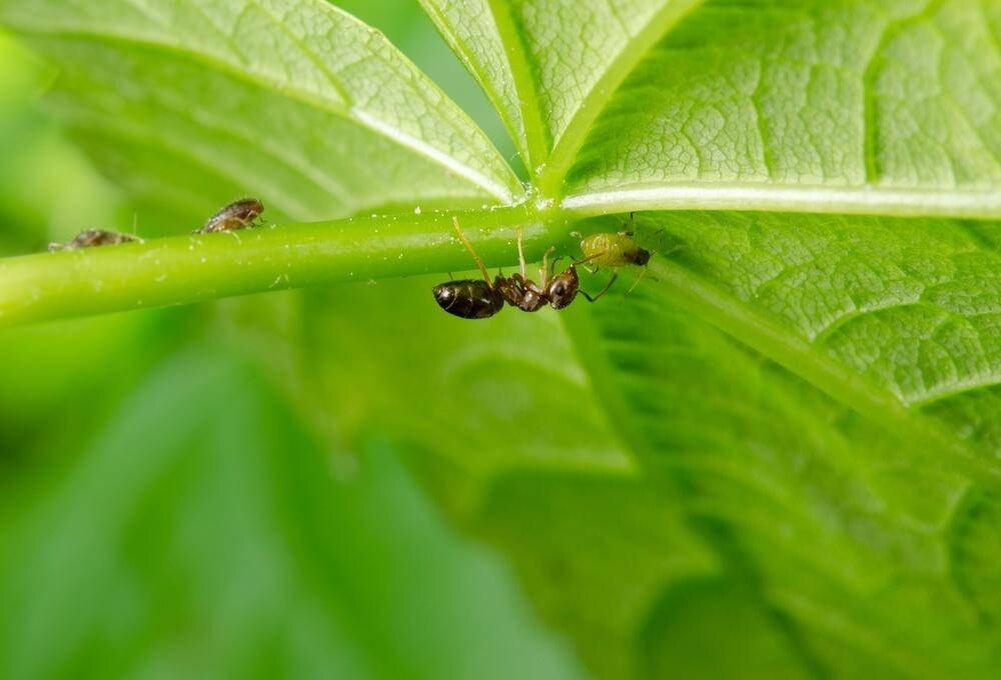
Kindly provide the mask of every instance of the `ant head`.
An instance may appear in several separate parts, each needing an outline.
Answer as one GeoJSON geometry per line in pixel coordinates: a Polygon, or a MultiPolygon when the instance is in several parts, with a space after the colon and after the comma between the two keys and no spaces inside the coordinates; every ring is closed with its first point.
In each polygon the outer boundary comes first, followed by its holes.
{"type": "Polygon", "coordinates": [[[551,306],[555,309],[562,309],[569,305],[574,299],[579,289],[579,278],[577,274],[575,266],[571,266],[553,277],[548,286],[546,292],[551,306]]]}

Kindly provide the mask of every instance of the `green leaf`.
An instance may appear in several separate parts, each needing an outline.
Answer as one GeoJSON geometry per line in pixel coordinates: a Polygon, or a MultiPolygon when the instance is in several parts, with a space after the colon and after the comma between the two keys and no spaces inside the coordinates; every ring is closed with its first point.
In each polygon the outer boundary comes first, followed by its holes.
{"type": "MultiPolygon", "coordinates": [[[[997,418],[1001,293],[996,282],[1001,206],[998,135],[999,4],[990,0],[794,2],[614,3],[428,2],[426,7],[495,103],[534,175],[534,202],[494,208],[262,231],[234,245],[219,239],[190,251],[181,240],[66,258],[21,260],[0,271],[29,310],[49,304],[58,312],[120,308],[138,303],[129,293],[160,272],[160,251],[187,273],[211,253],[211,273],[152,299],[156,304],[265,289],[272,273],[300,275],[296,285],[362,275],[426,273],[470,260],[445,234],[458,213],[493,265],[515,262],[510,227],[527,223],[533,252],[564,239],[572,220],[609,212],[608,218],[575,226],[588,231],[629,229],[624,213],[644,209],[633,227],[657,255],[636,293],[531,316],[509,311],[475,325],[438,313],[427,289],[445,277],[341,289],[309,300],[288,357],[308,347],[297,385],[309,410],[330,416],[349,441],[364,442],[372,430],[393,434],[454,518],[508,551],[545,618],[572,636],[589,667],[602,677],[682,673],[882,677],[994,677],[1001,655],[998,604],[1001,421],[997,418]],[[84,289],[93,263],[112,293],[84,289]],[[118,266],[132,277],[115,289],[118,266]],[[77,292],[60,299],[66,280],[77,292]]],[[[111,80],[125,94],[67,90],[63,110],[101,111],[102,99],[153,102],[121,112],[140,138],[194,100],[203,115],[219,121],[234,113],[230,103],[181,89],[176,102],[158,99],[175,79],[205,84],[183,56],[157,47],[152,81],[124,70],[111,80]]],[[[190,125],[179,130],[179,149],[213,146],[216,178],[235,188],[275,138],[288,158],[311,157],[317,138],[300,127],[274,132],[268,107],[262,117],[238,116],[246,135],[239,146],[190,125]]],[[[417,163],[384,178],[366,174],[359,195],[406,203],[407,213],[438,199],[458,209],[480,189],[422,189],[442,176],[417,163]]],[[[116,160],[111,135],[92,147],[129,170],[129,181],[212,194],[221,186],[194,172],[174,183],[173,159],[153,149],[116,160]]],[[[331,208],[301,176],[267,171],[278,201],[331,208]]],[[[274,77],[285,51],[258,50],[230,68],[274,77]]],[[[358,147],[331,148],[320,173],[359,173],[358,147]]],[[[55,55],[79,55],[70,38],[36,38],[36,46],[55,55]]],[[[301,101],[300,85],[289,78],[266,102],[301,101]]],[[[7,0],[23,28],[43,17],[7,0]]],[[[101,68],[139,62],[127,51],[101,68]]],[[[178,209],[190,217],[203,209],[191,201],[178,209]]],[[[360,28],[344,19],[347,43],[360,28]]],[[[198,3],[171,3],[180,16],[198,3]]]]}
{"type": "Polygon", "coordinates": [[[878,7],[864,2],[703,2],[683,0],[551,3],[532,0],[423,0],[442,31],[503,112],[516,139],[531,138],[533,125],[544,140],[530,155],[541,191],[564,196],[567,209],[602,212],[648,208],[732,208],[892,214],[942,214],[997,217],[1001,212],[1001,96],[996,87],[1001,71],[1001,7],[995,2],[902,0],[878,7]]]}
{"type": "Polygon", "coordinates": [[[992,528],[999,496],[973,485],[949,449],[925,438],[927,430],[946,426],[919,411],[907,415],[910,428],[889,426],[876,414],[865,414],[782,366],[785,355],[770,359],[690,313],[677,310],[672,282],[661,280],[594,308],[502,318],[491,324],[437,323],[420,310],[423,286],[364,287],[344,295],[323,295],[307,308],[307,385],[319,380],[318,404],[356,399],[355,428],[393,429],[414,451],[412,458],[441,500],[465,525],[502,547],[514,558],[530,593],[547,619],[572,635],[590,668],[601,677],[625,677],[672,667],[727,674],[739,667],[766,677],[792,674],[864,677],[990,677],[1001,653],[992,586],[1000,574],[992,528]],[[357,306],[382,308],[379,299],[393,299],[401,310],[390,319],[357,318],[357,306]],[[405,346],[396,343],[388,329],[399,323],[412,330],[405,346]],[[628,461],[637,460],[649,474],[639,474],[628,461]],[[707,639],[716,653],[703,659],[707,639]]]}
{"type": "Polygon", "coordinates": [[[373,441],[366,456],[340,464],[343,478],[334,480],[330,456],[260,376],[243,362],[218,351],[204,350],[175,356],[124,402],[118,415],[63,473],[39,481],[36,497],[0,512],[0,593],[6,615],[0,627],[0,672],[7,678],[197,675],[201,677],[455,677],[567,677],[572,669],[559,650],[512,602],[506,577],[494,560],[446,535],[433,511],[383,445],[373,441]],[[473,597],[481,598],[476,612],[465,604],[473,597]]]}
{"type": "MultiPolygon", "coordinates": [[[[288,351],[294,355],[304,348],[302,385],[314,392],[308,410],[328,412],[323,405],[350,399],[353,409],[335,415],[349,441],[372,428],[394,432],[439,500],[468,529],[490,539],[512,557],[536,605],[550,622],[569,633],[592,671],[603,677],[628,677],[660,663],[675,643],[671,626],[702,626],[735,663],[789,675],[807,667],[773,612],[752,592],[741,592],[742,583],[687,520],[677,493],[639,473],[633,462],[634,453],[618,432],[618,414],[597,396],[599,365],[577,358],[573,343],[556,315],[498,317],[492,324],[469,324],[457,319],[438,324],[423,311],[426,285],[381,284],[355,287],[346,294],[310,294],[302,314],[304,337],[288,351]],[[728,610],[757,623],[753,637],[728,625],[712,602],[690,601],[683,619],[675,618],[661,599],[704,590],[707,584],[734,592],[728,610]],[[359,308],[385,308],[384,300],[394,300],[397,312],[390,317],[357,314],[359,308]],[[389,329],[402,326],[412,330],[408,343],[396,343],[389,329]]],[[[684,648],[676,652],[695,664],[697,651],[684,648]]],[[[269,356],[282,354],[272,347],[269,356]]]]}
{"type": "Polygon", "coordinates": [[[472,122],[380,35],[321,0],[289,4],[278,0],[166,3],[32,1],[6,0],[0,4],[0,21],[23,36],[61,70],[49,105],[73,128],[80,141],[112,176],[143,198],[211,215],[220,197],[249,193],[266,197],[275,214],[304,219],[330,218],[384,205],[436,202],[479,204],[513,199],[522,190],[511,170],[472,122]]]}
{"type": "Polygon", "coordinates": [[[663,208],[676,206],[890,214],[935,214],[998,217],[1001,213],[1001,96],[996,85],[1001,69],[1001,6],[997,2],[916,0],[880,4],[816,1],[789,3],[707,3],[652,50],[607,102],[566,179],[567,204],[578,206],[621,201],[663,208]]]}
{"type": "Polygon", "coordinates": [[[654,42],[701,0],[631,0],[609,3],[602,0],[420,0],[445,37],[487,92],[517,143],[531,174],[555,172],[546,166],[552,154],[564,162],[563,156],[576,153],[580,139],[617,85],[635,66],[654,42]]]}

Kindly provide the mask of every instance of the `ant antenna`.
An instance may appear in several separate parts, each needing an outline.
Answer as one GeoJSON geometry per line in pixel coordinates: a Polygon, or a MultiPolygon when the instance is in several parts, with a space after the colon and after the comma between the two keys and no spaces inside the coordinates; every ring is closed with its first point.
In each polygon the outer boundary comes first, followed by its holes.
{"type": "Polygon", "coordinates": [[[555,275],[555,269],[559,261],[569,256],[564,255],[560,255],[555,258],[549,263],[550,267],[549,273],[551,277],[555,275]]]}
{"type": "Polygon", "coordinates": [[[493,286],[487,270],[482,260],[478,255],[462,230],[459,224],[457,217],[453,216],[453,226],[460,240],[472,256],[481,272],[489,288],[492,290],[493,286]]]}

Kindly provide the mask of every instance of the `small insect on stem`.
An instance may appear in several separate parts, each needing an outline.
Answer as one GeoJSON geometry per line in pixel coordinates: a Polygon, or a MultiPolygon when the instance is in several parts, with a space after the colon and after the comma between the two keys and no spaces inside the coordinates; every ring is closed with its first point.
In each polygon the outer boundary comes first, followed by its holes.
{"type": "Polygon", "coordinates": [[[230,232],[256,226],[255,221],[264,211],[264,207],[261,201],[255,198],[245,198],[234,202],[222,208],[207,220],[203,227],[194,231],[193,233],[203,233],[230,232]]]}
{"type": "Polygon", "coordinates": [[[142,241],[136,236],[109,230],[89,229],[81,232],[70,241],[64,244],[55,242],[49,244],[48,251],[53,252],[111,245],[118,245],[124,243],[142,241]]]}

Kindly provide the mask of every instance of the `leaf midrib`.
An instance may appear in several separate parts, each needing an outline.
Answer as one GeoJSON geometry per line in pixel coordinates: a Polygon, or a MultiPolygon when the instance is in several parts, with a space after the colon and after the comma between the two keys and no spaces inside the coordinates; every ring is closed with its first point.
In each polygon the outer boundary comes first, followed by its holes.
{"type": "Polygon", "coordinates": [[[995,189],[971,190],[876,187],[865,185],[852,186],[790,185],[764,183],[664,182],[621,186],[611,190],[585,191],[569,195],[562,199],[559,206],[569,214],[580,217],[644,210],[671,211],[709,210],[714,211],[757,211],[811,214],[842,214],[896,217],[942,217],[990,220],[1001,219],[1001,192],[995,189]]]}

